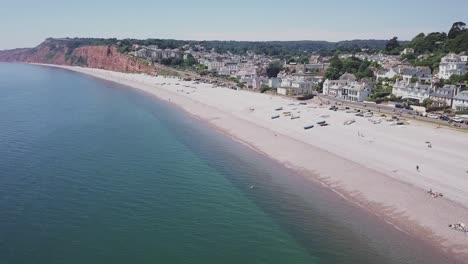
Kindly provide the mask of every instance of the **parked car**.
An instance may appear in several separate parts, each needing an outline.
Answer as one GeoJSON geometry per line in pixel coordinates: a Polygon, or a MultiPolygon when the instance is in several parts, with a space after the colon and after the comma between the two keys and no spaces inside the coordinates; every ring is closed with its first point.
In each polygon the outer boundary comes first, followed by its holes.
{"type": "Polygon", "coordinates": [[[450,121],[450,118],[449,117],[445,115],[442,115],[438,118],[444,121],[450,121]]]}

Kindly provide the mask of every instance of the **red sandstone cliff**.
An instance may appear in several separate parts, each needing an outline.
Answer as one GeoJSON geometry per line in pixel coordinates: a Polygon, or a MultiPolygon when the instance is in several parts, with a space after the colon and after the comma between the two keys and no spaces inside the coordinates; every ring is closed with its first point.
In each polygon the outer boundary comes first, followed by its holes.
{"type": "Polygon", "coordinates": [[[156,69],[137,59],[125,55],[118,52],[117,48],[113,46],[101,46],[91,45],[74,48],[75,43],[68,41],[47,40],[36,47],[29,49],[20,49],[0,51],[0,61],[7,62],[17,62],[40,63],[78,66],[96,68],[114,71],[138,73],[142,72],[153,74],[157,72],[156,69]]]}

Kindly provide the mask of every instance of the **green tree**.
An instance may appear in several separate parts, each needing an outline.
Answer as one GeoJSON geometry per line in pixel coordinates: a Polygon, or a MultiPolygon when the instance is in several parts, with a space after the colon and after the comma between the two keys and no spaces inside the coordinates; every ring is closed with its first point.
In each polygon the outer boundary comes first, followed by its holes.
{"type": "Polygon", "coordinates": [[[400,47],[400,43],[398,42],[398,38],[396,37],[391,38],[393,39],[388,40],[386,44],[385,49],[387,52],[391,52],[399,48],[400,47]]]}
{"type": "Polygon", "coordinates": [[[260,88],[260,92],[263,93],[269,90],[271,90],[271,88],[267,85],[266,84],[262,84],[260,88]]]}
{"type": "Polygon", "coordinates": [[[466,24],[463,22],[455,22],[450,30],[448,34],[448,38],[450,39],[454,39],[461,33],[465,31],[466,24]]]}
{"type": "Polygon", "coordinates": [[[337,80],[340,76],[341,75],[339,70],[337,68],[333,67],[329,67],[326,71],[325,73],[325,77],[326,79],[337,80]]]}
{"type": "Polygon", "coordinates": [[[266,70],[267,74],[267,75],[269,78],[273,78],[277,77],[277,76],[281,70],[282,70],[283,66],[281,62],[282,61],[276,60],[274,61],[272,61],[268,66],[266,70]]]}
{"type": "Polygon", "coordinates": [[[422,105],[423,106],[427,108],[430,108],[428,107],[432,106],[433,102],[434,101],[428,98],[427,98],[423,100],[422,105]]]}

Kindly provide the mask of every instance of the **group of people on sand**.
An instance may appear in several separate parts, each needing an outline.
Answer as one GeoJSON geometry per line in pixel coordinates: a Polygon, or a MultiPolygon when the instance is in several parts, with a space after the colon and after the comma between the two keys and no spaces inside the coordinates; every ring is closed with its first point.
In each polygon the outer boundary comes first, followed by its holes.
{"type": "Polygon", "coordinates": [[[431,198],[436,198],[443,197],[443,194],[439,192],[433,192],[431,188],[427,193],[433,197],[431,198]]]}
{"type": "Polygon", "coordinates": [[[455,224],[450,224],[449,227],[450,228],[457,231],[463,232],[467,234],[468,234],[468,229],[464,223],[459,223],[455,224]]]}

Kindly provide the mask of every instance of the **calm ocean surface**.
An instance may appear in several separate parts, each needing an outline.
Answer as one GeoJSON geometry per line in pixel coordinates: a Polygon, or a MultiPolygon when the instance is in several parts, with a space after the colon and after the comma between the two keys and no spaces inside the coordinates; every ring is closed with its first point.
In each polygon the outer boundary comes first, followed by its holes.
{"type": "Polygon", "coordinates": [[[64,70],[20,64],[0,64],[0,264],[37,263],[42,264],[77,263],[234,263],[444,263],[442,259],[400,232],[371,217],[324,189],[305,181],[301,177],[216,131],[170,105],[123,86],[64,70]],[[251,184],[259,187],[252,190],[251,184]]]}

